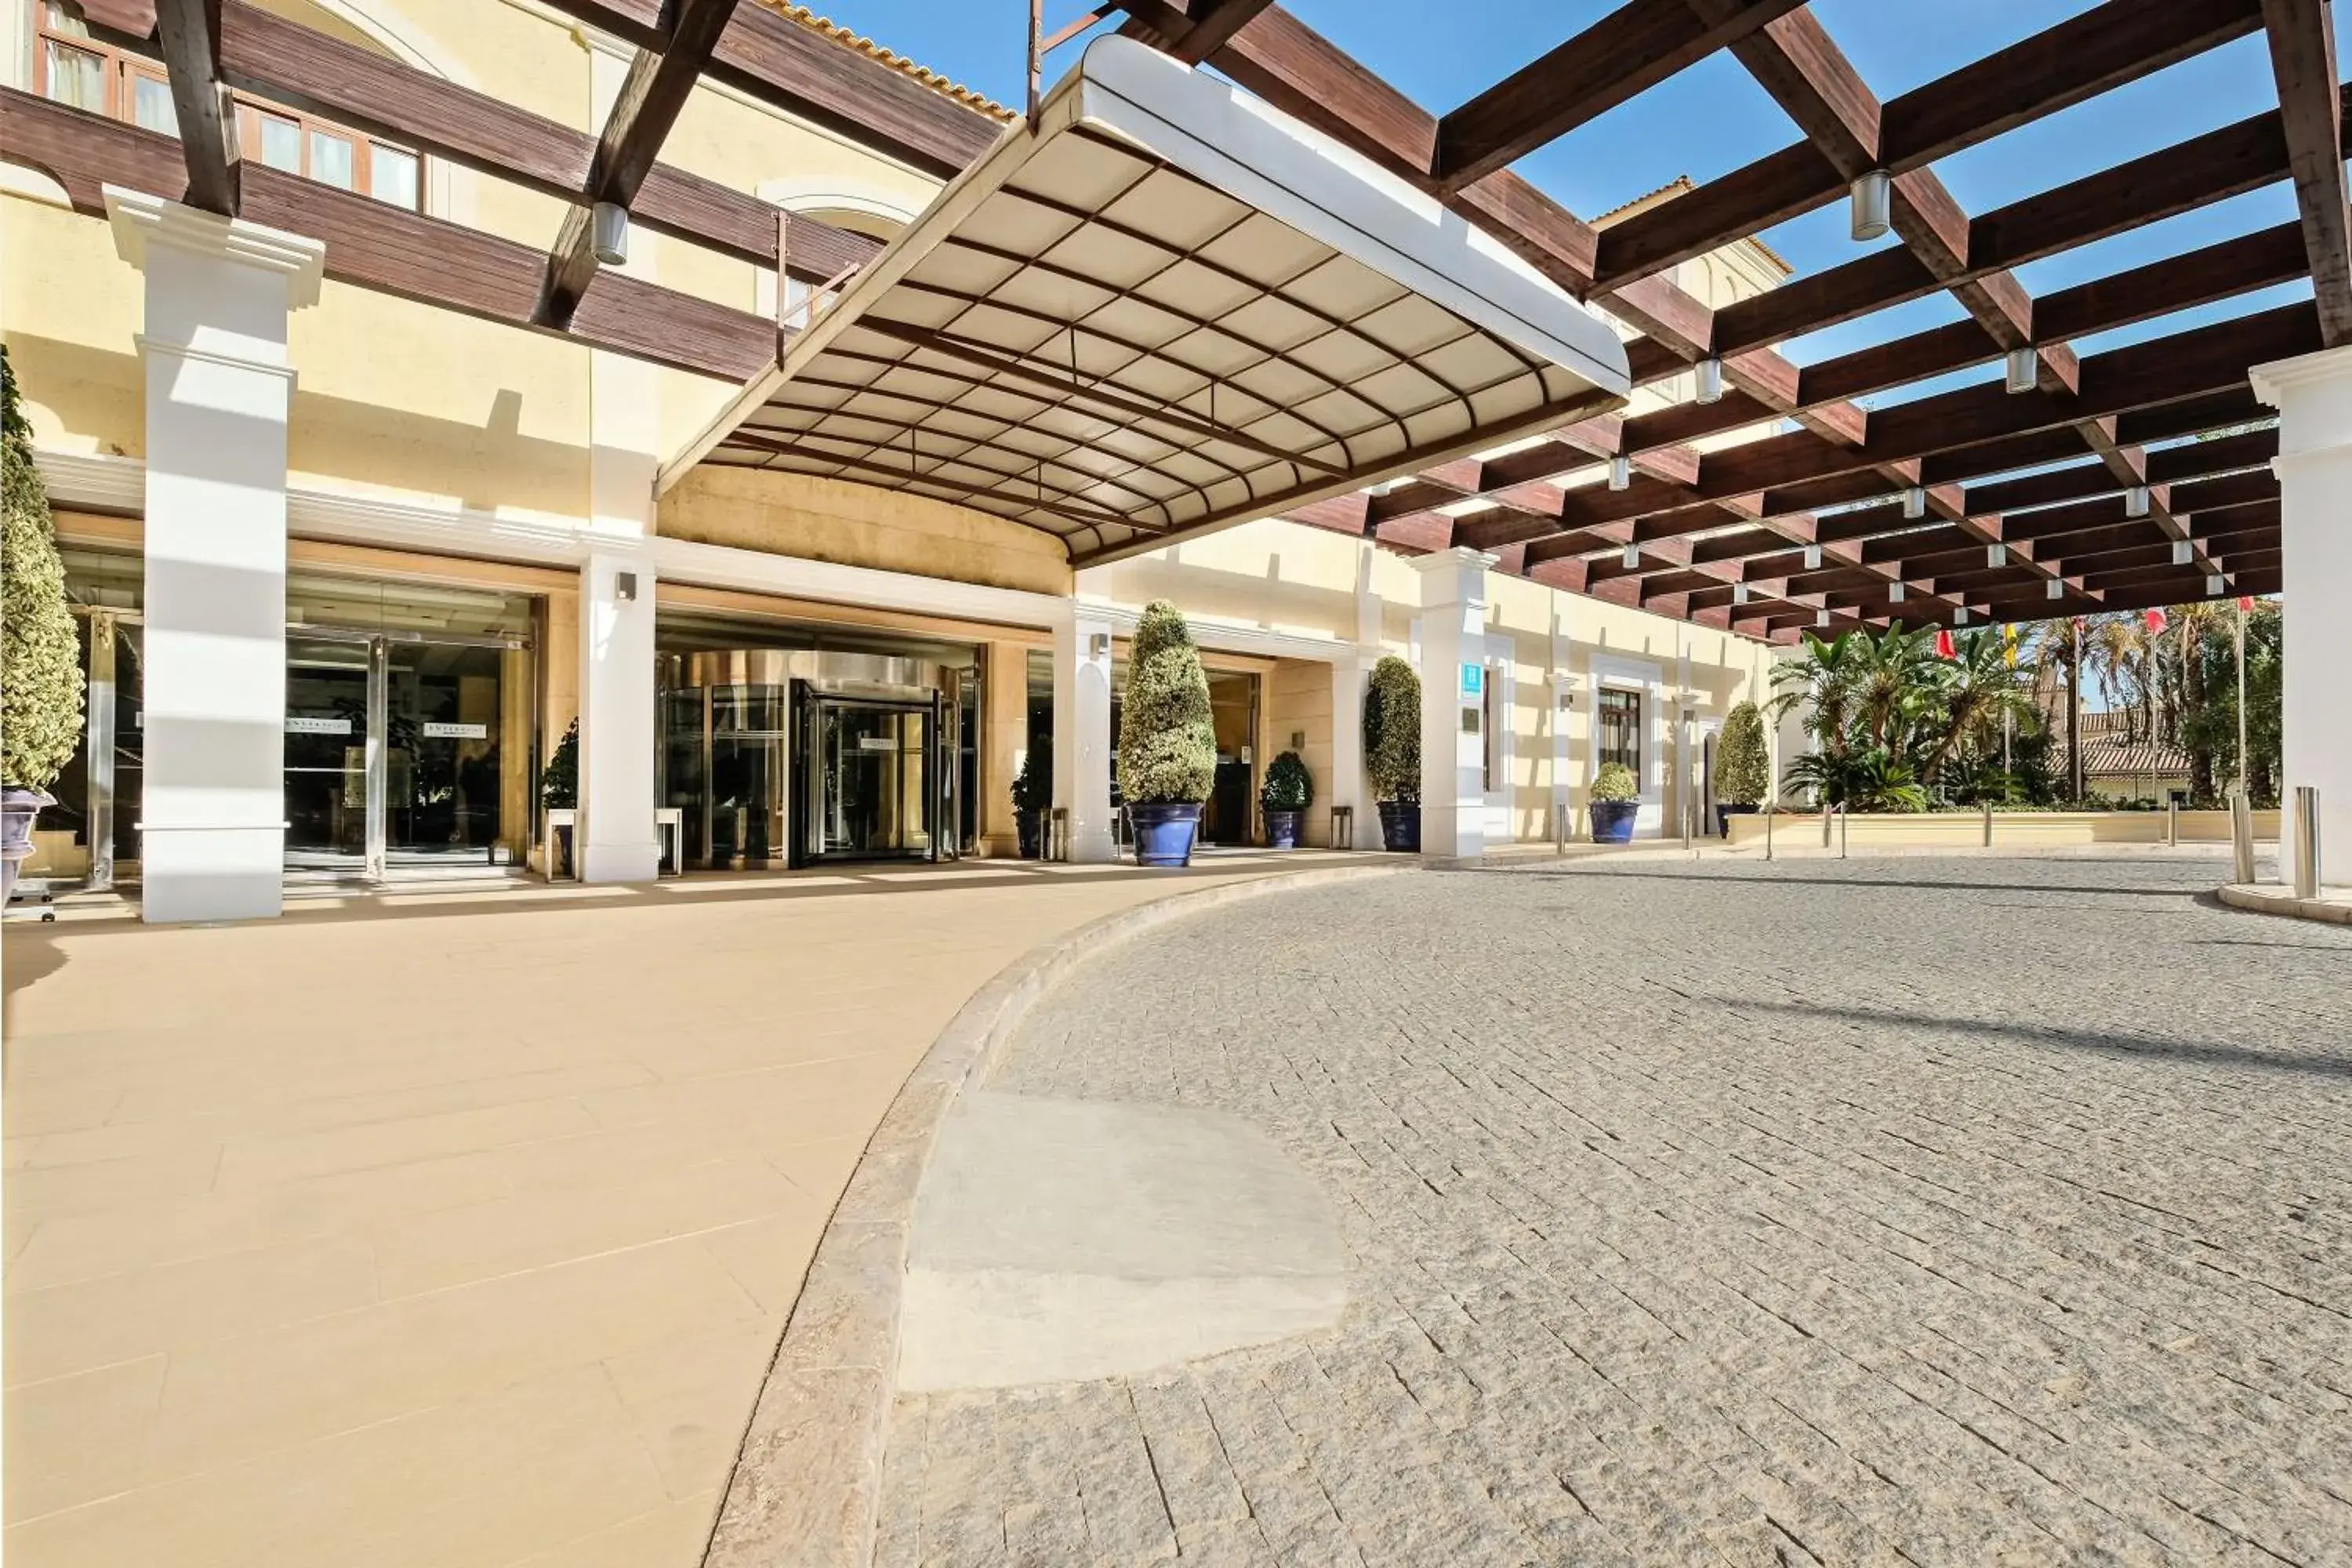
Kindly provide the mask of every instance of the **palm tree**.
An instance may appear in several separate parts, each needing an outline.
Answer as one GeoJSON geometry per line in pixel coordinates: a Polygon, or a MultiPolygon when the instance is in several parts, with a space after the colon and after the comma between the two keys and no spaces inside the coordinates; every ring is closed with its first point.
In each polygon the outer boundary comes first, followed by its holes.
{"type": "Polygon", "coordinates": [[[1802,639],[1801,658],[1777,666],[1771,681],[1780,689],[1768,707],[1775,719],[1801,705],[1804,710],[1803,725],[1823,752],[1835,757],[1844,752],[1853,693],[1854,644],[1858,634],[1850,631],[1827,643],[1808,634],[1802,639]]]}
{"type": "Polygon", "coordinates": [[[1964,746],[1981,757],[1993,755],[2007,721],[2030,732],[2042,717],[2032,691],[2021,673],[2008,665],[2003,640],[1990,629],[1964,633],[1958,640],[1954,659],[1940,681],[1944,717],[1940,733],[1928,747],[1918,770],[1922,783],[1932,787],[1945,763],[1964,746]]]}
{"type": "Polygon", "coordinates": [[[1906,755],[1917,727],[1937,708],[1948,667],[1933,654],[1934,628],[1907,633],[1898,622],[1874,638],[1864,631],[1852,653],[1854,714],[1870,743],[1895,756],[1906,755]]]}

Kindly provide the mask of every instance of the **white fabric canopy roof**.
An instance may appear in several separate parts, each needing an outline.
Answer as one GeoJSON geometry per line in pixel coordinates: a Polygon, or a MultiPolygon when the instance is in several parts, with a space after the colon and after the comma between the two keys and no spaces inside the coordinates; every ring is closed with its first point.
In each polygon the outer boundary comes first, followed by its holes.
{"type": "Polygon", "coordinates": [[[1063,536],[1076,561],[1102,561],[1356,489],[1621,405],[1630,386],[1622,346],[1602,321],[1433,201],[1234,89],[1130,39],[1098,37],[1029,124],[1017,124],[788,341],[781,358],[664,476],[664,488],[700,460],[877,484],[986,510],[1063,536]]]}

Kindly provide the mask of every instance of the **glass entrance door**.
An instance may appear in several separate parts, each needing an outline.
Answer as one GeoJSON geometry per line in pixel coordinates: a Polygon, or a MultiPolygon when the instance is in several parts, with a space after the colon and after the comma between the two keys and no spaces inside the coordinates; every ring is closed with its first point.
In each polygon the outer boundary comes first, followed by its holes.
{"type": "Polygon", "coordinates": [[[384,647],[384,853],[392,864],[454,858],[487,863],[502,835],[501,700],[506,650],[500,647],[391,641],[384,647]]]}
{"type": "Polygon", "coordinates": [[[814,695],[803,699],[804,811],[801,839],[806,859],[929,858],[934,855],[938,791],[936,776],[937,704],[898,704],[814,695]]]}
{"type": "Polygon", "coordinates": [[[305,868],[362,863],[368,843],[371,643],[367,638],[336,639],[290,635],[287,638],[287,709],[284,752],[287,864],[305,868]]]}

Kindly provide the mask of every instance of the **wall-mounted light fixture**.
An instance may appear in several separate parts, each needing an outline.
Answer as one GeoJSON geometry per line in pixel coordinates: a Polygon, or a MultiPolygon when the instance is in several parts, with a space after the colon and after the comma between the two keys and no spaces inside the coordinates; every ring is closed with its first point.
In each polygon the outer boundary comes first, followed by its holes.
{"type": "Polygon", "coordinates": [[[2004,387],[2007,393],[2013,395],[2030,393],[2037,389],[2039,370],[2037,352],[2030,346],[2009,350],[2005,356],[2004,387]]]}
{"type": "Polygon", "coordinates": [[[1701,405],[1711,405],[1719,401],[1723,392],[1722,365],[1719,358],[1709,356],[1699,361],[1696,367],[1696,400],[1701,405]]]}
{"type": "Polygon", "coordinates": [[[1851,193],[1851,236],[1855,242],[1874,241],[1887,234],[1891,226],[1891,176],[1885,170],[1874,170],[1853,181],[1851,193]]]}
{"type": "Polygon", "coordinates": [[[1733,604],[1743,605],[1749,602],[1749,586],[1744,581],[1733,584],[1733,604]]]}
{"type": "Polygon", "coordinates": [[[1916,521],[1924,518],[1927,509],[1927,497],[1923,487],[1914,486],[1904,491],[1902,500],[1903,515],[1906,520],[1916,521]]]}
{"type": "Polygon", "coordinates": [[[2136,485],[2128,488],[2125,493],[2126,516],[2133,519],[2141,519],[2149,515],[2151,500],[2149,488],[2145,485],[2136,485]]]}
{"type": "Polygon", "coordinates": [[[2194,550],[2192,542],[2186,540],[2173,541],[2171,554],[2173,565],[2187,565],[2192,563],[2194,550]]]}
{"type": "Polygon", "coordinates": [[[1088,635],[1087,647],[1089,659],[1106,659],[1110,656],[1112,638],[1108,632],[1096,632],[1088,635]]]}
{"type": "Polygon", "coordinates": [[[2065,584],[2060,579],[2053,578],[2046,583],[2046,599],[2056,600],[2063,596],[2065,584]]]}
{"type": "Polygon", "coordinates": [[[1631,476],[1630,458],[1622,454],[1611,458],[1608,477],[1608,489],[1612,491],[1623,491],[1629,488],[1631,476]]]}
{"type": "Polygon", "coordinates": [[[1815,626],[1825,628],[1830,625],[1830,613],[1827,608],[1817,610],[1815,626]]]}
{"type": "Polygon", "coordinates": [[[1807,571],[1820,570],[1822,564],[1822,553],[1821,546],[1817,544],[1807,544],[1803,551],[1803,563],[1807,571]]]}
{"type": "Polygon", "coordinates": [[[614,597],[621,602],[634,602],[637,595],[637,577],[635,572],[624,572],[614,574],[614,597]]]}
{"type": "Polygon", "coordinates": [[[2206,577],[2206,591],[2209,597],[2219,597],[2224,594],[2226,586],[2224,576],[2219,574],[2210,574],[2206,577]]]}
{"type": "Polygon", "coordinates": [[[1969,612],[1965,605],[1955,606],[1954,618],[1955,626],[1966,626],[1969,612]]]}
{"type": "Polygon", "coordinates": [[[2004,567],[2009,564],[2009,547],[2004,543],[1993,543],[1987,546],[1987,563],[1989,567],[1995,568],[2004,567]]]}
{"type": "Polygon", "coordinates": [[[596,203],[592,210],[591,250],[599,263],[605,266],[619,267],[626,263],[629,229],[629,216],[626,208],[615,203],[596,203]]]}
{"type": "Polygon", "coordinates": [[[1906,584],[1899,581],[1890,583],[1888,595],[1890,604],[1898,604],[1905,601],[1906,591],[1906,584]]]}
{"type": "Polygon", "coordinates": [[[1641,564],[1641,554],[1639,545],[1634,542],[1628,542],[1623,547],[1621,559],[1624,568],[1630,571],[1638,569],[1641,564]]]}

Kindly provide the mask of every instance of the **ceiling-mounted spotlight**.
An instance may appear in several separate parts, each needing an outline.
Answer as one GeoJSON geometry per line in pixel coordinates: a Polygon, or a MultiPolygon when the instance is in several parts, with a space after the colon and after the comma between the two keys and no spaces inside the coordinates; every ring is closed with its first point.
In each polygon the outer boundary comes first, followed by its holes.
{"type": "Polygon", "coordinates": [[[1629,571],[1638,569],[1641,563],[1641,554],[1638,543],[1629,542],[1623,546],[1622,557],[1622,565],[1629,571]]]}
{"type": "Polygon", "coordinates": [[[1987,546],[1987,563],[1989,567],[1995,568],[2005,567],[2009,563],[2009,547],[2004,543],[1994,543],[1987,546]]]}
{"type": "Polygon", "coordinates": [[[2192,542],[2187,540],[2173,541],[2172,549],[2172,565],[2187,565],[2192,563],[2194,550],[2192,542]]]}
{"type": "Polygon", "coordinates": [[[1855,242],[1874,241],[1885,236],[1891,227],[1891,176],[1885,170],[1874,170],[1853,181],[1851,194],[1851,236],[1855,242]]]}
{"type": "Polygon", "coordinates": [[[1742,605],[1748,604],[1749,599],[1749,586],[1745,581],[1733,584],[1733,604],[1742,605]]]}
{"type": "Polygon", "coordinates": [[[2126,509],[2127,518],[2137,519],[2147,517],[2150,510],[2150,490],[2147,485],[2134,485],[2126,490],[2126,509]]]}
{"type": "Polygon", "coordinates": [[[614,202],[595,203],[592,210],[592,252],[601,265],[614,267],[625,265],[627,259],[629,216],[626,208],[614,202]]]}
{"type": "Polygon", "coordinates": [[[1809,571],[1819,570],[1822,563],[1822,554],[1821,547],[1817,544],[1809,544],[1804,547],[1803,558],[1805,569],[1809,571]]]}
{"type": "Polygon", "coordinates": [[[1629,458],[1622,454],[1611,458],[1608,477],[1608,489],[1612,491],[1624,491],[1630,487],[1631,472],[1629,458]]]}
{"type": "Polygon", "coordinates": [[[1830,624],[1830,612],[1824,608],[1817,611],[1815,624],[1817,627],[1827,627],[1830,624]]]}
{"type": "Polygon", "coordinates": [[[1720,359],[1711,356],[1698,362],[1696,367],[1696,400],[1702,405],[1711,405],[1719,401],[1723,393],[1722,370],[1720,359]]]}
{"type": "Polygon", "coordinates": [[[2209,597],[2220,597],[2224,594],[2226,586],[2224,576],[2219,574],[2208,574],[2206,581],[2206,593],[2209,597]]]}
{"type": "Polygon", "coordinates": [[[1897,581],[1890,584],[1888,595],[1890,604],[1898,604],[1905,601],[1906,593],[1906,584],[1897,581]]]}
{"type": "Polygon", "coordinates": [[[1954,625],[1958,626],[1966,626],[1969,612],[1965,605],[1955,606],[1954,616],[1954,625]]]}
{"type": "Polygon", "coordinates": [[[1906,520],[1915,521],[1924,518],[1927,509],[1927,495],[1923,488],[1915,486],[1908,489],[1903,493],[1902,503],[1903,517],[1906,520]]]}
{"type": "Polygon", "coordinates": [[[2061,579],[2053,578],[2046,583],[2046,599],[2056,600],[2063,596],[2064,584],[2061,579]]]}
{"type": "Polygon", "coordinates": [[[2029,346],[2009,350],[2005,355],[2004,369],[2004,386],[2007,393],[2013,395],[2030,393],[2037,389],[2039,373],[2038,357],[2035,350],[2029,346]]]}

